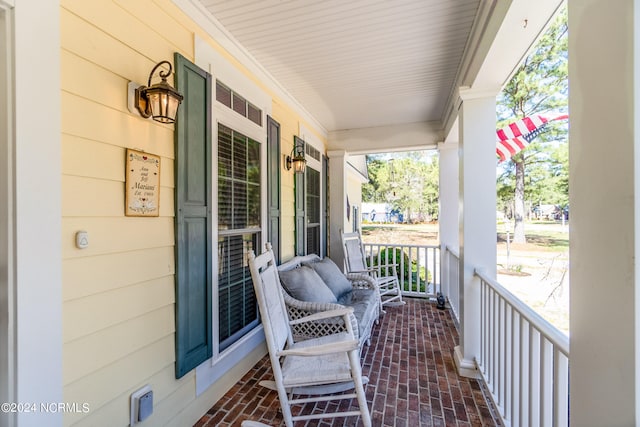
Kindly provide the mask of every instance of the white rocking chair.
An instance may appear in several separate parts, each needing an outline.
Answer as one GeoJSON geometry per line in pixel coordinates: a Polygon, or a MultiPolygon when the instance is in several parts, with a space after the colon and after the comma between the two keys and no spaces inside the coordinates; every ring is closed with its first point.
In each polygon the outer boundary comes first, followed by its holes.
{"type": "Polygon", "coordinates": [[[358,341],[353,332],[348,315],[353,309],[348,308],[316,313],[307,317],[290,321],[287,314],[273,252],[268,242],[266,252],[256,257],[253,252],[249,253],[248,260],[261,316],[275,382],[263,382],[261,385],[277,390],[286,427],[293,427],[293,421],[352,416],[360,415],[365,427],[371,427],[371,420],[365,397],[364,386],[368,380],[361,373],[358,341]],[[290,325],[342,316],[348,331],[294,343],[290,325]],[[357,398],[359,410],[339,412],[292,416],[291,405],[322,401],[349,399],[357,398]],[[294,399],[293,395],[303,394],[308,396],[294,399]],[[344,393],[344,391],[356,388],[354,393],[344,393]]]}
{"type": "Polygon", "coordinates": [[[348,233],[341,232],[342,245],[347,273],[367,273],[375,280],[379,288],[381,299],[381,306],[390,305],[401,305],[406,303],[402,299],[402,293],[399,283],[396,270],[397,264],[388,264],[386,259],[381,259],[382,264],[375,266],[368,266],[366,262],[366,253],[361,238],[360,233],[356,232],[348,233]],[[387,275],[382,275],[383,269],[387,275]]]}

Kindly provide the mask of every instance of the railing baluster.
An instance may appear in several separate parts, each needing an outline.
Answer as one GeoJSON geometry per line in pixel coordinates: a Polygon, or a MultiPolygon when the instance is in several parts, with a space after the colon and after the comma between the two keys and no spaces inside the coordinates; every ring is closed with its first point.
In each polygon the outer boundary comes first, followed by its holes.
{"type": "Polygon", "coordinates": [[[547,369],[546,365],[545,348],[546,348],[544,336],[541,334],[539,334],[539,356],[540,360],[539,365],[540,365],[539,380],[539,395],[538,399],[539,403],[539,425],[545,425],[546,418],[545,415],[546,404],[545,399],[546,378],[545,374],[547,369]]]}
{"type": "Polygon", "coordinates": [[[508,412],[505,413],[505,417],[512,420],[515,419],[515,410],[514,412],[515,404],[515,394],[517,387],[515,379],[515,366],[517,358],[516,348],[515,343],[517,342],[516,333],[516,316],[515,311],[512,307],[510,310],[511,314],[510,329],[510,376],[508,388],[512,392],[508,394],[508,412]]]}
{"type": "Polygon", "coordinates": [[[554,406],[554,420],[553,422],[555,426],[565,426],[569,425],[569,420],[567,408],[569,407],[569,393],[568,378],[569,374],[568,369],[568,360],[567,356],[557,349],[554,352],[554,396],[553,400],[554,406]]]}
{"type": "MultiPolygon", "coordinates": [[[[440,259],[435,248],[434,247],[432,251],[433,255],[433,267],[432,274],[433,292],[436,296],[440,292],[442,292],[442,283],[439,284],[439,289],[436,288],[436,277],[438,277],[442,269],[442,265],[438,270],[436,262],[440,259]]],[[[425,259],[427,259],[428,253],[429,248],[425,248],[426,253],[425,254],[425,259]]],[[[428,269],[427,267],[426,275],[425,279],[427,280],[427,287],[428,285],[428,269]]]]}
{"type": "Polygon", "coordinates": [[[519,348],[519,361],[520,359],[519,368],[519,405],[518,403],[519,411],[519,424],[517,425],[524,426],[524,404],[525,396],[524,377],[525,373],[524,366],[525,366],[524,361],[525,351],[528,355],[528,349],[525,348],[525,341],[524,337],[525,333],[525,323],[521,314],[519,317],[519,329],[520,333],[519,348]]]}
{"type": "Polygon", "coordinates": [[[507,315],[506,310],[507,304],[505,300],[501,297],[501,306],[500,315],[501,319],[500,340],[500,368],[499,372],[501,373],[499,385],[500,399],[500,405],[504,410],[506,402],[506,388],[505,384],[507,375],[506,339],[507,321],[507,315]]]}

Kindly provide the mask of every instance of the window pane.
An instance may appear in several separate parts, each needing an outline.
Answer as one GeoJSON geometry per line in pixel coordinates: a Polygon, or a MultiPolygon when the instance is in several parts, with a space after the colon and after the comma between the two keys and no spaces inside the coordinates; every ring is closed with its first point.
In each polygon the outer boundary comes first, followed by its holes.
{"type": "Polygon", "coordinates": [[[249,251],[258,247],[258,233],[248,233],[221,237],[218,244],[219,258],[219,323],[220,349],[222,350],[232,344],[246,332],[258,323],[258,314],[254,291],[246,259],[249,251]]]}
{"type": "Polygon", "coordinates": [[[220,102],[224,105],[230,108],[231,108],[231,90],[223,85],[218,81],[216,81],[216,100],[220,102]]]}
{"type": "Polygon", "coordinates": [[[320,173],[312,168],[306,168],[306,206],[308,222],[315,224],[319,223],[321,215],[320,208],[320,173]]]}
{"type": "Polygon", "coordinates": [[[232,228],[232,224],[233,220],[232,215],[233,200],[232,191],[232,182],[226,178],[222,177],[219,177],[218,186],[218,226],[220,230],[226,230],[232,228]]]}
{"type": "Polygon", "coordinates": [[[247,184],[243,182],[233,182],[233,229],[242,229],[247,227],[248,206],[247,197],[247,184]]]}
{"type": "Polygon", "coordinates": [[[233,139],[233,166],[232,177],[237,180],[241,180],[245,181],[247,174],[247,140],[248,138],[241,134],[234,132],[233,139]]]}
{"type": "Polygon", "coordinates": [[[249,250],[259,248],[258,241],[261,222],[260,209],[260,144],[235,131],[220,125],[219,130],[219,162],[218,191],[219,229],[226,232],[219,238],[219,319],[220,351],[235,342],[259,323],[256,303],[246,257],[249,250]],[[254,233],[242,233],[248,226],[258,230],[254,233]]]}
{"type": "Polygon", "coordinates": [[[320,228],[319,224],[314,226],[309,226],[306,231],[307,235],[307,254],[311,254],[316,253],[314,254],[320,255],[320,228]]]}
{"type": "Polygon", "coordinates": [[[248,149],[247,170],[248,182],[259,183],[260,181],[260,144],[256,141],[248,138],[248,149]]]}
{"type": "Polygon", "coordinates": [[[260,186],[252,184],[248,184],[248,210],[247,227],[260,227],[260,186]]]}
{"type": "Polygon", "coordinates": [[[247,105],[246,100],[235,93],[233,93],[233,110],[245,117],[247,116],[247,105]]]}
{"type": "Polygon", "coordinates": [[[223,177],[227,176],[231,176],[232,146],[232,130],[222,125],[219,125],[218,136],[218,175],[223,177]]]}
{"type": "Polygon", "coordinates": [[[248,104],[248,113],[247,118],[253,122],[261,126],[262,124],[262,115],[261,110],[251,104],[248,104]]]}

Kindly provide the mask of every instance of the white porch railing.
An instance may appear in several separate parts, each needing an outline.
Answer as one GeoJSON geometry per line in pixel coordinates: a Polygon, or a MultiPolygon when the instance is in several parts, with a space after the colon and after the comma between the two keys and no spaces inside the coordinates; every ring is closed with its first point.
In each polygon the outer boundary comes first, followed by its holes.
{"type": "Polygon", "coordinates": [[[491,393],[506,424],[510,426],[569,426],[569,340],[566,336],[497,282],[476,271],[481,283],[481,350],[477,360],[478,368],[491,393]]]}
{"type": "Polygon", "coordinates": [[[442,264],[442,268],[441,272],[442,276],[442,293],[447,297],[451,309],[456,321],[459,321],[460,315],[460,296],[459,273],[459,254],[448,246],[445,246],[443,251],[442,264]]]}
{"type": "MultiPolygon", "coordinates": [[[[507,426],[569,426],[569,338],[501,285],[477,270],[475,275],[480,279],[481,293],[480,302],[481,346],[480,353],[476,358],[478,369],[490,392],[503,420],[507,426]]],[[[389,258],[399,265],[398,270],[404,295],[433,298],[440,292],[446,296],[455,319],[460,320],[460,301],[463,285],[460,280],[460,257],[456,251],[446,246],[441,251],[438,246],[364,243],[365,250],[371,264],[380,264],[384,253],[390,253],[389,258]],[[431,273],[419,274],[424,268],[431,273]],[[400,249],[406,256],[399,257],[400,249]]]]}
{"type": "Polygon", "coordinates": [[[440,246],[422,245],[410,245],[378,243],[364,243],[365,251],[370,265],[384,265],[385,261],[381,262],[386,252],[389,261],[397,265],[397,273],[399,277],[400,286],[405,296],[429,298],[435,298],[440,290],[440,246]],[[400,256],[401,252],[405,256],[400,256]]]}

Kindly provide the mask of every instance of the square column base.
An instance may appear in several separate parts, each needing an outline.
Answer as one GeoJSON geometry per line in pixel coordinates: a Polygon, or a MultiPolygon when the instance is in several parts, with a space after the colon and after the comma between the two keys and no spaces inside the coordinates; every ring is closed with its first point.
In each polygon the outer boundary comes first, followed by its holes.
{"type": "Polygon", "coordinates": [[[475,360],[465,360],[463,356],[461,347],[457,345],[454,349],[454,359],[458,374],[463,377],[479,379],[481,378],[480,372],[478,370],[475,363],[475,360]]]}

